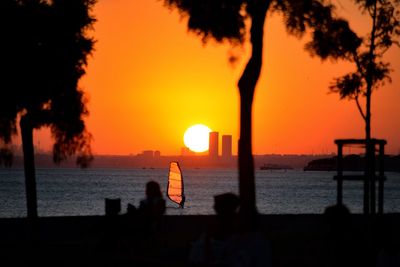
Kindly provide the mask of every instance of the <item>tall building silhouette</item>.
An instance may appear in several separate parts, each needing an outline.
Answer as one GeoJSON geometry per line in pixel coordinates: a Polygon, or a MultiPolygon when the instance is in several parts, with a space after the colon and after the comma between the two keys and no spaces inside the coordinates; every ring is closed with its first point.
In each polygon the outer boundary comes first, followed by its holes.
{"type": "Polygon", "coordinates": [[[223,159],[227,159],[231,158],[232,154],[232,135],[223,135],[222,138],[222,157],[223,159]]]}
{"type": "Polygon", "coordinates": [[[210,158],[217,158],[219,154],[218,153],[218,145],[219,133],[217,132],[210,132],[209,135],[209,154],[210,158]]]}

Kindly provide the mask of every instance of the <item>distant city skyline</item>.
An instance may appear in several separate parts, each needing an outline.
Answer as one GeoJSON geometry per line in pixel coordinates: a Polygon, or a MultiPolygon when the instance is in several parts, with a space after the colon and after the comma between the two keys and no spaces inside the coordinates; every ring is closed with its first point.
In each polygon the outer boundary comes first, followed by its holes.
{"type": "MultiPolygon", "coordinates": [[[[163,151],[156,149],[147,149],[137,152],[133,152],[125,154],[108,154],[94,153],[94,155],[103,156],[140,156],[145,154],[149,155],[153,152],[153,155],[162,156],[209,156],[209,151],[198,153],[191,151],[189,148],[182,146],[179,153],[171,154],[164,153],[163,151]]],[[[253,154],[258,156],[267,155],[302,155],[333,155],[337,154],[336,151],[326,151],[323,150],[319,151],[314,151],[311,153],[263,153],[259,154],[254,152],[253,154]]],[[[353,147],[344,147],[344,154],[363,154],[364,152],[361,148],[353,147]]],[[[36,154],[50,154],[53,152],[48,149],[43,149],[38,145],[34,144],[34,149],[36,154]]],[[[19,156],[22,155],[22,147],[17,144],[12,144],[11,148],[14,154],[19,156]]],[[[394,153],[385,153],[388,155],[400,155],[400,148],[399,151],[394,153]]],[[[223,150],[221,150],[221,154],[218,156],[223,157],[223,150]]],[[[232,153],[232,156],[237,156],[237,154],[232,153]]]]}

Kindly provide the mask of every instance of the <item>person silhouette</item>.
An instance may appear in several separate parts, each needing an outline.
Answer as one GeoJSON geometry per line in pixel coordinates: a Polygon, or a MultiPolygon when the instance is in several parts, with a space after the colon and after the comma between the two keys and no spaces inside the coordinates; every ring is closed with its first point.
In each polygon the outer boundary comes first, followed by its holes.
{"type": "Polygon", "coordinates": [[[237,214],[237,210],[239,206],[239,199],[234,193],[225,193],[214,196],[214,209],[216,213],[214,220],[193,244],[189,256],[189,264],[193,266],[214,266],[223,265],[226,260],[226,249],[230,240],[236,231],[237,214]]]}
{"type": "Polygon", "coordinates": [[[166,204],[165,200],[162,195],[159,184],[154,181],[149,181],[146,185],[146,191],[145,189],[146,198],[140,201],[138,212],[140,216],[144,219],[146,223],[150,223],[154,227],[161,218],[165,212],[166,208],[166,204]]]}
{"type": "Polygon", "coordinates": [[[214,196],[214,209],[216,213],[215,221],[199,239],[194,242],[189,255],[189,263],[193,266],[221,266],[244,267],[271,267],[271,261],[270,244],[265,238],[262,233],[254,231],[250,232],[241,230],[240,219],[238,215],[240,200],[238,196],[232,193],[226,193],[214,196]]]}
{"type": "Polygon", "coordinates": [[[182,197],[181,204],[180,202],[179,207],[183,209],[184,207],[185,201],[186,199],[184,195],[182,197]]]}
{"type": "Polygon", "coordinates": [[[344,204],[337,204],[336,205],[328,206],[325,210],[323,215],[327,228],[327,232],[324,239],[325,243],[325,265],[330,267],[337,266],[345,267],[348,266],[369,266],[368,259],[369,255],[368,254],[367,240],[363,240],[362,236],[357,228],[353,227],[353,224],[350,211],[344,204]]]}
{"type": "Polygon", "coordinates": [[[232,193],[225,193],[218,195],[214,196],[214,209],[216,213],[216,221],[214,227],[211,228],[211,235],[216,239],[221,240],[225,240],[229,238],[229,237],[236,232],[237,214],[237,209],[238,211],[240,201],[238,196],[232,193]]]}
{"type": "Polygon", "coordinates": [[[145,193],[146,197],[140,201],[139,206],[135,214],[135,219],[137,219],[136,240],[134,245],[133,243],[134,250],[131,251],[131,256],[137,264],[139,266],[153,266],[158,264],[158,258],[160,253],[162,253],[162,243],[159,238],[162,236],[162,218],[166,209],[166,202],[162,195],[160,187],[158,183],[154,181],[150,181],[146,183],[145,193]]]}

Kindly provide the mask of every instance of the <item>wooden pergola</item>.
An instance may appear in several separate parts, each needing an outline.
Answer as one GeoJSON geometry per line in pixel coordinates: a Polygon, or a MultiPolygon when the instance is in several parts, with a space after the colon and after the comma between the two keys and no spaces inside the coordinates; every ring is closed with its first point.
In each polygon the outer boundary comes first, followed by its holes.
{"type": "Polygon", "coordinates": [[[383,214],[384,198],[384,182],[386,178],[384,174],[384,160],[385,156],[384,147],[387,143],[386,140],[380,139],[336,139],[335,143],[338,149],[337,156],[337,175],[333,177],[337,182],[337,204],[343,204],[343,181],[347,180],[352,181],[364,181],[364,186],[363,209],[364,214],[383,214]],[[355,146],[363,146],[365,149],[365,165],[364,172],[359,174],[344,174],[343,163],[343,148],[346,146],[355,146]],[[376,200],[376,182],[378,182],[378,196],[376,200]]]}

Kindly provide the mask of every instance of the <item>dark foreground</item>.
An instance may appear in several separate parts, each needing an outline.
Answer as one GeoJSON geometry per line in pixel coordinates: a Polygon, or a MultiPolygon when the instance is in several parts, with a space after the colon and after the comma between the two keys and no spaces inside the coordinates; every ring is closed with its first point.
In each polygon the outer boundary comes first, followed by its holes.
{"type": "MultiPolygon", "coordinates": [[[[123,216],[114,217],[94,216],[86,217],[61,217],[41,218],[33,223],[24,218],[12,219],[0,219],[0,266],[30,266],[34,265],[72,266],[189,266],[188,257],[193,241],[215,220],[215,216],[165,216],[154,233],[150,233],[148,227],[139,222],[138,218],[123,216]]],[[[376,262],[384,254],[386,258],[398,260],[400,252],[400,214],[387,214],[380,217],[371,218],[361,215],[351,215],[351,223],[341,228],[342,233],[333,233],[330,225],[322,215],[262,215],[259,219],[260,234],[269,242],[272,266],[346,266],[341,263],[335,264],[337,258],[354,257],[348,263],[354,266],[354,262],[358,262],[357,266],[376,266],[376,262]]]]}

